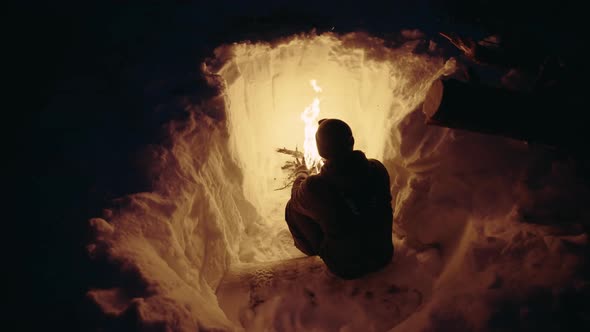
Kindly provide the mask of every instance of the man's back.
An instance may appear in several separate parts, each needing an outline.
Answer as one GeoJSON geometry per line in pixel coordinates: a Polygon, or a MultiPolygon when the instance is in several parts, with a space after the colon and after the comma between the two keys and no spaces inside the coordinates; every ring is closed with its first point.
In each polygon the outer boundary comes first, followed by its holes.
{"type": "Polygon", "coordinates": [[[353,151],[350,155],[337,161],[329,161],[322,168],[320,174],[310,176],[305,179],[299,178],[293,186],[292,196],[287,208],[298,214],[305,216],[318,225],[321,232],[319,254],[332,272],[344,278],[355,278],[382,267],[390,261],[393,253],[391,234],[393,216],[388,174],[382,163],[376,160],[368,160],[361,151],[353,151]]]}

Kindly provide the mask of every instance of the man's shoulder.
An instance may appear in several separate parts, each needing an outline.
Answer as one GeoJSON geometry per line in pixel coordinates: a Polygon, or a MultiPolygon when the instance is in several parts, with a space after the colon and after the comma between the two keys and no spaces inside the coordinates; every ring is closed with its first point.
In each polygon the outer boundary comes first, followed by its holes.
{"type": "Polygon", "coordinates": [[[324,177],[320,174],[315,174],[307,177],[305,181],[308,187],[309,186],[313,187],[317,186],[321,186],[325,181],[324,177]]]}
{"type": "Polygon", "coordinates": [[[325,176],[320,173],[321,174],[315,174],[310,176],[306,178],[304,185],[306,191],[315,193],[319,194],[323,191],[329,186],[329,182],[327,178],[325,176]]]}
{"type": "Polygon", "coordinates": [[[379,160],[370,158],[371,159],[368,159],[369,164],[373,167],[381,170],[385,170],[386,169],[383,163],[380,161],[379,160]]]}
{"type": "Polygon", "coordinates": [[[383,163],[380,161],[376,159],[368,159],[370,167],[372,168],[373,172],[377,173],[384,176],[386,175],[388,176],[389,175],[387,170],[383,163]]]}

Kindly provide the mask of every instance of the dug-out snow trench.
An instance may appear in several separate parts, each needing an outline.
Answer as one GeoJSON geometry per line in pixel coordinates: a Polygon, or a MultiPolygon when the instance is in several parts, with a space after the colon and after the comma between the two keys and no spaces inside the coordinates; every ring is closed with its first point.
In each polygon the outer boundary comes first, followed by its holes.
{"type": "MultiPolygon", "coordinates": [[[[392,160],[398,155],[400,140],[395,126],[421,103],[430,84],[444,72],[443,60],[414,55],[408,49],[392,50],[383,47],[381,40],[359,35],[350,35],[340,39],[331,34],[312,38],[296,38],[275,46],[263,44],[237,44],[227,50],[231,55],[215,73],[221,77],[224,86],[230,136],[229,152],[243,174],[242,188],[245,196],[257,211],[257,219],[244,222],[246,236],[240,241],[239,260],[242,264],[276,261],[302,256],[294,247],[284,220],[284,206],[290,195],[290,187],[284,188],[288,174],[280,169],[290,157],[274,152],[278,147],[303,150],[305,124],[300,114],[318,97],[320,113],[315,121],[322,118],[340,118],[350,125],[355,136],[355,148],[364,151],[368,157],[382,160],[393,174],[392,160]]],[[[277,316],[278,312],[292,311],[277,303],[270,310],[262,298],[251,289],[269,282],[274,284],[273,288],[292,288],[295,283],[306,284],[313,278],[306,270],[315,266],[313,258],[267,265],[263,269],[258,263],[248,272],[235,266],[220,287],[218,294],[222,307],[231,319],[252,330],[265,329],[269,316],[277,316]],[[253,308],[265,313],[265,318],[257,317],[253,308]],[[259,275],[264,269],[266,273],[261,282],[259,275]],[[274,274],[283,268],[284,274],[274,274]],[[253,272],[254,278],[246,277],[253,272]]],[[[328,329],[346,325],[348,314],[341,312],[339,317],[314,319],[328,324],[322,327],[328,329]]],[[[376,325],[392,327],[402,315],[399,311],[376,325]]],[[[377,317],[360,316],[357,312],[357,324],[374,321],[377,317]]],[[[416,308],[416,299],[408,301],[411,308],[416,308]]],[[[298,329],[310,328],[301,321],[298,329]]],[[[296,306],[294,299],[288,306],[296,306]]],[[[323,270],[320,263],[316,268],[323,270]]]]}
{"type": "MultiPolygon", "coordinates": [[[[397,127],[408,114],[417,108],[433,80],[452,70],[441,58],[412,54],[417,41],[394,48],[387,48],[382,40],[363,34],[336,35],[335,34],[293,36],[273,43],[246,43],[223,46],[216,49],[215,56],[204,63],[204,72],[211,85],[219,89],[220,95],[200,105],[192,105],[190,120],[170,123],[171,145],[153,147],[150,169],[154,171],[156,187],[152,192],[135,194],[121,198],[121,209],[105,212],[103,218],[91,219],[91,225],[96,234],[88,249],[93,257],[102,258],[118,268],[121,275],[110,288],[89,290],[88,296],[106,315],[115,319],[133,316],[141,327],[162,326],[185,331],[201,327],[231,330],[239,326],[239,322],[229,320],[220,307],[215,292],[227,271],[302,256],[293,246],[283,218],[283,210],[290,190],[276,190],[287,176],[280,168],[289,157],[276,153],[276,148],[302,149],[305,128],[299,114],[318,96],[320,102],[320,118],[336,117],[348,121],[354,132],[357,147],[370,157],[383,160],[390,173],[395,174],[404,163],[399,153],[402,143],[401,133],[397,127]],[[309,83],[314,79],[323,90],[317,93],[309,83]],[[207,114],[225,114],[221,117],[207,114]]],[[[392,191],[404,185],[407,173],[392,178],[392,191]]],[[[410,146],[410,154],[420,145],[410,146]]]]}
{"type": "MultiPolygon", "coordinates": [[[[189,120],[169,125],[171,144],[153,148],[151,166],[158,179],[155,191],[123,197],[123,208],[90,221],[96,234],[88,249],[94,257],[102,257],[119,269],[119,277],[110,288],[90,290],[88,295],[108,317],[134,322],[136,327],[178,331],[211,330],[350,330],[379,331],[396,326],[420,305],[436,280],[440,295],[469,284],[464,297],[447,297],[465,301],[456,312],[472,316],[470,298],[495,275],[479,270],[481,278],[450,278],[467,266],[461,254],[471,254],[472,243],[485,243],[484,252],[498,252],[504,249],[522,253],[520,246],[503,247],[508,241],[484,242],[488,239],[512,237],[521,230],[506,223],[516,199],[512,189],[522,167],[525,147],[521,143],[424,126],[424,116],[417,110],[433,80],[453,70],[451,63],[435,56],[413,53],[416,41],[388,49],[380,39],[361,34],[340,35],[296,36],[273,43],[244,43],[219,47],[214,58],[204,63],[204,71],[213,86],[219,87],[220,95],[192,108],[189,120]],[[395,262],[382,273],[357,281],[341,282],[323,273],[323,265],[315,258],[302,258],[293,246],[282,214],[290,190],[276,190],[287,176],[280,168],[289,158],[274,151],[278,148],[302,148],[305,128],[299,114],[317,97],[320,101],[320,118],[337,117],[351,124],[357,147],[370,157],[382,160],[390,173],[394,207],[394,227],[405,239],[396,238],[395,262]],[[460,258],[448,257],[445,269],[435,251],[413,251],[420,243],[438,243],[460,258]],[[309,83],[314,79],[323,90],[317,93],[309,83]],[[500,221],[483,225],[484,219],[500,221]]],[[[430,304],[445,309],[455,304],[443,296],[430,304]]],[[[405,329],[419,320],[404,320],[405,329]]]]}
{"type": "Polygon", "coordinates": [[[442,61],[414,55],[402,50],[393,51],[383,47],[379,40],[353,34],[339,40],[331,34],[311,38],[294,38],[280,45],[256,44],[238,44],[217,52],[231,54],[216,71],[223,81],[229,133],[229,153],[243,175],[242,187],[245,198],[253,205],[259,217],[245,222],[245,233],[250,236],[243,240],[239,249],[241,262],[259,262],[289,258],[294,254],[292,243],[269,243],[268,240],[285,239],[284,206],[290,195],[290,187],[282,189],[287,183],[288,172],[280,169],[291,157],[276,152],[277,147],[302,151],[305,139],[305,124],[300,115],[317,97],[320,111],[313,124],[322,118],[340,118],[350,125],[355,136],[355,148],[364,151],[368,157],[387,161],[395,158],[399,150],[399,138],[394,128],[410,112],[418,106],[431,82],[443,73],[442,61]]]}

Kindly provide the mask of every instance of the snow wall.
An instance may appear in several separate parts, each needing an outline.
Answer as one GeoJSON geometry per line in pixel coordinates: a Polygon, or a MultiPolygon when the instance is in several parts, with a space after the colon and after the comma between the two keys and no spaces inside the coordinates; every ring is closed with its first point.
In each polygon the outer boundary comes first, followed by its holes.
{"type": "MultiPolygon", "coordinates": [[[[304,131],[300,115],[316,96],[320,98],[320,118],[337,117],[349,123],[355,136],[355,148],[365,151],[369,157],[382,160],[390,173],[395,214],[396,254],[411,257],[408,270],[431,275],[424,294],[434,294],[438,288],[441,297],[435,297],[401,325],[406,330],[425,330],[438,319],[473,328],[490,319],[492,300],[483,302],[473,309],[477,292],[499,282],[498,268],[490,270],[483,262],[497,262],[507,272],[521,265],[514,263],[536,249],[534,260],[562,259],[560,241],[517,225],[520,207],[534,200],[533,194],[521,184],[534,156],[522,142],[426,126],[419,107],[431,82],[454,70],[454,62],[437,56],[436,44],[431,43],[421,52],[416,52],[420,35],[414,32],[418,39],[393,48],[386,47],[382,40],[362,34],[337,35],[333,34],[296,36],[269,43],[244,43],[218,47],[214,57],[203,64],[203,73],[220,92],[219,96],[190,107],[190,119],[168,125],[170,141],[152,149],[152,169],[157,185],[153,192],[134,194],[120,199],[120,209],[105,211],[105,216],[89,221],[96,235],[88,248],[92,257],[106,261],[118,270],[115,287],[89,290],[88,296],[108,318],[142,329],[181,331],[210,330],[229,331],[245,329],[244,322],[231,321],[221,308],[215,293],[225,274],[234,267],[279,261],[303,256],[293,246],[283,218],[283,210],[290,190],[279,190],[287,176],[280,168],[290,158],[276,152],[276,148],[302,148],[304,131]],[[493,260],[496,254],[507,250],[517,256],[509,261],[493,260]],[[458,279],[465,273],[484,273],[480,278],[458,279]],[[313,78],[323,90],[316,93],[309,84],[313,78]],[[439,248],[435,253],[426,250],[430,245],[439,248]],[[458,292],[454,291],[460,285],[468,285],[458,292]],[[554,243],[552,252],[546,241],[554,243]],[[480,253],[481,258],[468,258],[480,253]]],[[[569,277],[577,260],[573,260],[558,272],[542,274],[537,283],[543,285],[569,277]]],[[[513,292],[524,284],[533,272],[522,269],[511,273],[505,293],[513,292]]],[[[273,330],[277,325],[273,319],[268,319],[255,327],[273,330]]]]}

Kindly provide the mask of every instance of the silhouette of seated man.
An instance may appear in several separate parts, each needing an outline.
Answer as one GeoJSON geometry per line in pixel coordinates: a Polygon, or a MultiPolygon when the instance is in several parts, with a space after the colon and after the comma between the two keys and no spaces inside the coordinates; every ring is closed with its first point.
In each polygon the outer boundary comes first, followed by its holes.
{"type": "Polygon", "coordinates": [[[363,151],[353,150],[354,140],[350,127],[343,121],[336,119],[324,119],[319,121],[319,127],[315,136],[318,152],[325,162],[318,175],[311,175],[305,164],[298,166],[291,193],[291,197],[286,206],[285,217],[296,247],[308,256],[319,255],[333,274],[344,279],[354,279],[382,268],[390,262],[393,254],[392,233],[393,213],[391,203],[390,182],[388,172],[382,163],[374,159],[367,159],[363,151]]]}

